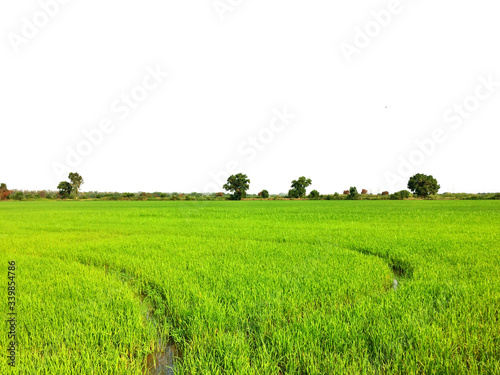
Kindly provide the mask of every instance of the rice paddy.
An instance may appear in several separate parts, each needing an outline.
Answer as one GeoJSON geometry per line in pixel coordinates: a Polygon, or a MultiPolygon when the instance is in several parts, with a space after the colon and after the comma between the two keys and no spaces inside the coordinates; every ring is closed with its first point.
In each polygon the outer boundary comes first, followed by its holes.
{"type": "Polygon", "coordinates": [[[0,203],[0,246],[3,271],[2,310],[7,314],[7,262],[16,261],[17,356],[15,369],[8,365],[7,324],[0,340],[0,374],[127,374],[172,373],[167,364],[157,365],[168,356],[174,358],[175,374],[417,374],[445,373],[500,374],[500,203],[496,201],[259,201],[221,202],[42,201],[0,203]]]}

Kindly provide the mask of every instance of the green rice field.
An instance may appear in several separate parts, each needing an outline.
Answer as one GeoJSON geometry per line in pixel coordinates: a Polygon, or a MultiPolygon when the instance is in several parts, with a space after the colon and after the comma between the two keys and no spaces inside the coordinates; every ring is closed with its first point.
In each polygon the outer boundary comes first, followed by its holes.
{"type": "Polygon", "coordinates": [[[140,374],[173,373],[157,363],[163,361],[167,352],[174,357],[174,374],[500,374],[500,201],[419,201],[239,201],[197,202],[68,201],[6,202],[0,203],[1,303],[4,323],[0,343],[0,374],[140,374]],[[16,367],[8,365],[8,262],[15,261],[16,367]]]}

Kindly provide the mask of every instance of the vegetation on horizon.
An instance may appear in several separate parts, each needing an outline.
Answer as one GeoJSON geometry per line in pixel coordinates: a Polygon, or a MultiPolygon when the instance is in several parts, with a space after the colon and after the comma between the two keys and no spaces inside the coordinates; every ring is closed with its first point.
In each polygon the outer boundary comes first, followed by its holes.
{"type": "Polygon", "coordinates": [[[0,190],[0,200],[69,199],[137,200],[227,200],[236,200],[260,198],[265,199],[271,198],[275,200],[286,199],[340,200],[346,199],[351,200],[401,200],[413,198],[436,199],[500,199],[500,193],[480,193],[476,194],[464,193],[447,193],[437,194],[440,187],[436,179],[431,176],[418,173],[409,179],[408,187],[413,193],[407,190],[403,190],[390,194],[387,190],[377,194],[371,194],[364,188],[359,195],[357,187],[351,187],[342,194],[336,193],[332,194],[321,194],[315,189],[307,195],[306,188],[312,184],[312,180],[303,176],[296,180],[292,181],[291,189],[287,193],[275,194],[270,194],[268,190],[263,190],[257,194],[247,194],[251,182],[246,175],[241,173],[228,177],[227,183],[223,185],[223,189],[233,194],[226,194],[222,192],[212,193],[201,192],[183,193],[177,193],[155,192],[151,193],[141,192],[137,193],[125,192],[97,192],[99,191],[81,193],[79,189],[84,182],[82,177],[77,173],[73,172],[68,177],[71,182],[63,181],[58,185],[58,191],[43,190],[39,191],[33,191],[7,190],[6,184],[2,183],[0,190]]]}

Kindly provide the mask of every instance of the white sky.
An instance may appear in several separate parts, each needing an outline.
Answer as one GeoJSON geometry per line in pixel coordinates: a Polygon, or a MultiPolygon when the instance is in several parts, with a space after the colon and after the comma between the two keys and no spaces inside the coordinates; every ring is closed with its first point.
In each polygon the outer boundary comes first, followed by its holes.
{"type": "Polygon", "coordinates": [[[233,166],[250,177],[250,194],[266,189],[273,193],[288,192],[291,181],[303,175],[313,180],[312,188],[324,193],[340,192],[354,185],[374,193],[404,189],[410,172],[432,174],[442,186],[440,192],[479,192],[500,191],[500,177],[498,173],[500,122],[500,5],[498,1],[428,0],[353,1],[241,0],[168,1],[92,0],[1,1],[0,6],[0,148],[0,180],[17,189],[54,189],[70,170],[81,173],[85,181],[83,191],[219,191],[233,166]],[[91,132],[108,120],[108,130],[90,150],[83,131],[91,132]],[[421,153],[415,143],[434,136],[441,143],[426,143],[428,153],[421,153]],[[68,158],[74,164],[67,166],[68,150],[88,154],[68,158]],[[161,71],[154,81],[150,71],[161,71]],[[284,111],[284,122],[275,115],[284,111]],[[123,100],[133,92],[129,105],[123,100]],[[252,137],[257,137],[259,143],[252,145],[252,137]],[[371,33],[361,37],[359,31],[371,33]]]}

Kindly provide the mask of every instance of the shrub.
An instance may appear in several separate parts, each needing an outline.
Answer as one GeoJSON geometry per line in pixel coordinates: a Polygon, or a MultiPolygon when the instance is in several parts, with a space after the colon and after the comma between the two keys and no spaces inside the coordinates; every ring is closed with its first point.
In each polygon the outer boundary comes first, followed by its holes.
{"type": "Polygon", "coordinates": [[[10,196],[10,198],[16,200],[20,201],[24,199],[24,195],[23,192],[19,191],[17,191],[17,192],[10,196]]]}
{"type": "Polygon", "coordinates": [[[476,194],[472,194],[474,195],[471,195],[467,198],[465,199],[470,200],[480,200],[482,197],[476,194]]]}
{"type": "Polygon", "coordinates": [[[393,200],[401,200],[409,198],[411,194],[408,190],[402,190],[400,191],[390,195],[390,199],[393,200]]]}
{"type": "Polygon", "coordinates": [[[137,196],[137,200],[143,201],[147,200],[147,193],[143,192],[142,192],[137,196]]]}
{"type": "Polygon", "coordinates": [[[319,192],[317,190],[312,190],[309,195],[309,198],[317,200],[317,198],[318,200],[320,195],[319,192]]]}
{"type": "Polygon", "coordinates": [[[268,191],[264,189],[260,194],[261,197],[265,199],[269,198],[269,193],[268,191]]]}
{"type": "Polygon", "coordinates": [[[343,196],[336,192],[332,195],[327,195],[325,196],[325,200],[343,200],[344,198],[343,196]]]}
{"type": "Polygon", "coordinates": [[[402,190],[397,193],[404,199],[408,199],[411,195],[411,193],[407,190],[402,190]]]}

